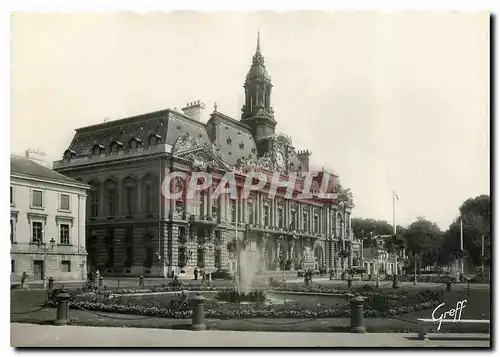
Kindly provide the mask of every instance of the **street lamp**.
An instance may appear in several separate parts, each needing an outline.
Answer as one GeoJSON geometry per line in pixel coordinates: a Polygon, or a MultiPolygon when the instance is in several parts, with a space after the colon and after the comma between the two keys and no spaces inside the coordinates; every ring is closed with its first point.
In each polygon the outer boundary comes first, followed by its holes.
{"type": "Polygon", "coordinates": [[[46,253],[53,250],[55,246],[55,242],[54,238],[51,238],[49,242],[50,244],[48,245],[45,243],[40,239],[38,239],[36,243],[39,251],[43,251],[46,255],[46,253]]]}
{"type": "MultiPolygon", "coordinates": [[[[213,250],[214,246],[212,242],[208,242],[206,245],[207,251],[208,249],[208,254],[206,255],[211,258],[213,254],[213,250]]],[[[211,274],[211,267],[212,266],[208,265],[208,274],[209,284],[210,284],[212,279],[211,274]]]]}
{"type": "Polygon", "coordinates": [[[43,285],[44,290],[46,287],[46,276],[45,272],[46,264],[46,258],[47,252],[49,252],[53,251],[55,246],[55,242],[54,238],[51,238],[49,242],[50,244],[48,245],[41,240],[43,239],[38,239],[36,243],[39,251],[43,252],[43,269],[41,273],[42,277],[41,275],[44,287],[43,285]]]}

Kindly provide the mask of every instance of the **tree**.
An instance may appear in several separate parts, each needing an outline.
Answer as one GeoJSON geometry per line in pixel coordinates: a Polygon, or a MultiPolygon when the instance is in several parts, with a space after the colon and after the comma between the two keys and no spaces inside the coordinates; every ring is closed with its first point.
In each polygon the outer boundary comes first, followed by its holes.
{"type": "Polygon", "coordinates": [[[484,235],[485,243],[485,256],[490,258],[491,226],[491,204],[489,195],[481,195],[474,198],[467,199],[459,208],[459,216],[451,224],[449,228],[445,233],[444,243],[442,247],[443,253],[443,258],[449,261],[453,258],[453,253],[460,250],[460,221],[462,220],[463,231],[464,249],[467,253],[469,258],[474,265],[479,265],[481,262],[481,240],[484,235]]]}
{"type": "Polygon", "coordinates": [[[417,220],[410,224],[406,229],[403,235],[404,241],[405,239],[407,249],[413,253],[418,255],[420,264],[425,265],[432,265],[438,262],[438,259],[443,242],[443,233],[440,229],[437,224],[430,221],[422,217],[418,217],[417,220]]]}
{"type": "Polygon", "coordinates": [[[369,237],[371,233],[373,236],[380,235],[389,235],[393,233],[393,226],[388,223],[387,221],[377,220],[366,218],[352,218],[351,223],[352,230],[354,235],[358,238],[369,237]]]}

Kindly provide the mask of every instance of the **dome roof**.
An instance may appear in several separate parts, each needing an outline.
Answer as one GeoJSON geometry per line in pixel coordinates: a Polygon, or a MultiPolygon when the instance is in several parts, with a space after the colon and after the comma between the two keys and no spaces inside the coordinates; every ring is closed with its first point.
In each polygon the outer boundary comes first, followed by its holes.
{"type": "Polygon", "coordinates": [[[267,70],[263,64],[252,64],[252,65],[246,77],[247,81],[248,80],[255,78],[261,78],[271,82],[271,78],[267,70]]]}
{"type": "Polygon", "coordinates": [[[264,59],[260,51],[260,35],[258,35],[257,42],[257,47],[256,52],[252,59],[252,64],[250,69],[246,77],[247,81],[254,78],[260,78],[271,82],[271,78],[265,66],[264,59]]]}

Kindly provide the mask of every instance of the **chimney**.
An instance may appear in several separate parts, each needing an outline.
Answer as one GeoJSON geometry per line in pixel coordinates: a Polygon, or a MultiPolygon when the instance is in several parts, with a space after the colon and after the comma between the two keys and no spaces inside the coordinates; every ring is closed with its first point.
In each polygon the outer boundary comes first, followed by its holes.
{"type": "Polygon", "coordinates": [[[182,108],[183,113],[187,116],[198,121],[202,120],[201,119],[201,114],[204,108],[205,108],[205,103],[201,102],[199,100],[194,102],[188,103],[187,102],[186,107],[182,108]]]}
{"type": "Polygon", "coordinates": [[[52,169],[52,164],[47,161],[47,154],[42,151],[39,149],[26,149],[24,153],[26,158],[30,159],[30,160],[46,167],[52,169]]]}
{"type": "Polygon", "coordinates": [[[297,157],[300,162],[302,167],[301,171],[304,172],[308,172],[309,170],[309,159],[311,155],[311,152],[307,150],[297,151],[297,157]]]}

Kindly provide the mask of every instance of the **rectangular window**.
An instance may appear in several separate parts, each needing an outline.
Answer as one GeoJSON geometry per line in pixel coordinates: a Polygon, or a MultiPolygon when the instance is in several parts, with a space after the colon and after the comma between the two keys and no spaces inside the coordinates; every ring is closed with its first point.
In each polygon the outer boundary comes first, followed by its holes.
{"type": "Polygon", "coordinates": [[[215,204],[216,205],[213,205],[211,209],[212,213],[212,216],[214,219],[219,217],[219,206],[215,204]]]}
{"type": "Polygon", "coordinates": [[[179,247],[178,250],[178,266],[182,268],[187,264],[186,257],[186,247],[179,247]]]}
{"type": "Polygon", "coordinates": [[[128,215],[132,215],[133,213],[133,202],[134,192],[133,187],[126,187],[125,190],[125,204],[126,214],[128,215]]]}
{"type": "Polygon", "coordinates": [[[40,222],[32,222],[32,242],[35,243],[39,243],[37,242],[43,243],[43,224],[40,222]]]}
{"type": "Polygon", "coordinates": [[[270,222],[269,221],[269,206],[264,206],[264,224],[265,226],[269,226],[270,222]]]}
{"type": "Polygon", "coordinates": [[[14,219],[11,219],[10,222],[10,231],[11,229],[10,235],[10,239],[11,243],[14,243],[15,241],[15,226],[14,219]]]}
{"type": "Polygon", "coordinates": [[[318,215],[315,215],[314,218],[314,231],[315,233],[319,233],[319,219],[318,215]]]}
{"type": "Polygon", "coordinates": [[[278,207],[278,226],[279,228],[283,228],[284,227],[283,214],[283,209],[282,207],[278,207]]]}
{"type": "Polygon", "coordinates": [[[62,262],[61,260],[61,272],[66,273],[72,272],[71,271],[71,261],[67,260],[63,260],[62,262]]]}
{"type": "Polygon", "coordinates": [[[13,192],[13,188],[14,187],[10,186],[10,203],[12,204],[14,203],[13,192]]]}
{"type": "Polygon", "coordinates": [[[307,231],[308,229],[308,216],[307,212],[304,212],[303,215],[303,227],[302,227],[304,231],[307,231]]]}
{"type": "Polygon", "coordinates": [[[70,243],[70,228],[68,224],[60,224],[60,244],[65,245],[69,245],[70,243]]]}
{"type": "Polygon", "coordinates": [[[296,227],[296,211],[292,210],[291,213],[291,220],[290,227],[293,229],[297,228],[296,227]]]}
{"type": "Polygon", "coordinates": [[[204,192],[200,192],[199,201],[199,213],[200,217],[203,216],[205,216],[205,199],[204,192]]]}
{"type": "Polygon", "coordinates": [[[178,199],[180,200],[176,200],[175,207],[176,212],[180,214],[184,212],[184,203],[182,199],[178,199]]]}
{"type": "Polygon", "coordinates": [[[237,209],[236,205],[236,201],[235,200],[231,200],[231,204],[230,208],[231,212],[230,211],[231,218],[231,222],[236,222],[236,209],[237,209]]]}
{"type": "Polygon", "coordinates": [[[221,249],[216,249],[214,255],[214,264],[217,269],[219,269],[221,268],[222,256],[221,249]]]}
{"type": "Polygon", "coordinates": [[[32,193],[32,206],[35,207],[43,207],[42,192],[42,191],[37,190],[33,190],[32,193]]]}
{"type": "Polygon", "coordinates": [[[61,194],[60,197],[60,209],[63,210],[70,210],[70,196],[66,194],[61,194]]]}
{"type": "Polygon", "coordinates": [[[15,273],[15,260],[11,260],[11,273],[15,273]]]}

